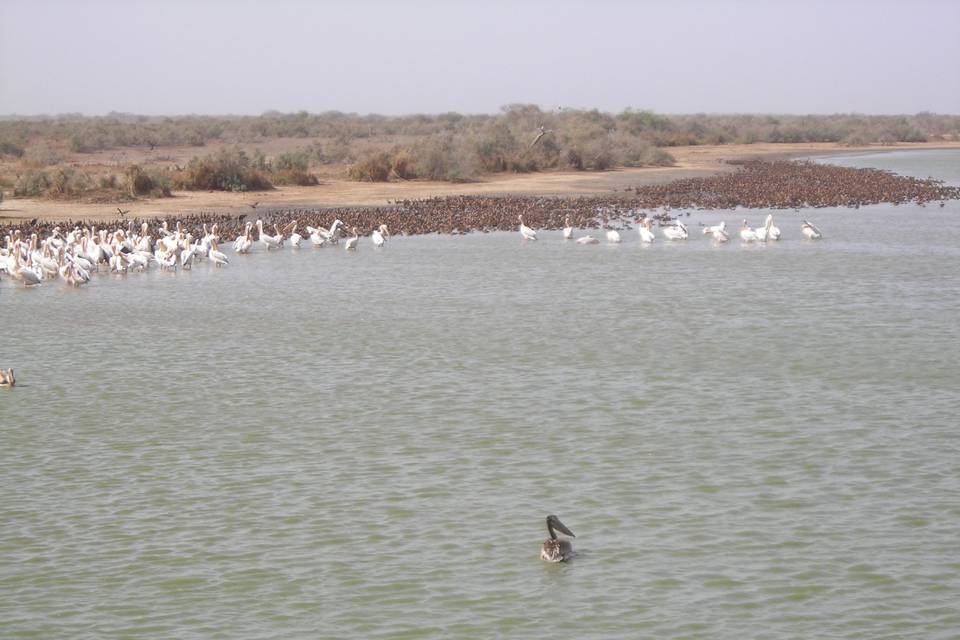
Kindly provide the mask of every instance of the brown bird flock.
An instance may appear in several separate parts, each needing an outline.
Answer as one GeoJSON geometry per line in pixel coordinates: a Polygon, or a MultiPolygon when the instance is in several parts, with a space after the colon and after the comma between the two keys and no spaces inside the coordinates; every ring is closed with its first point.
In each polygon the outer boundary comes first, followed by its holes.
{"type": "MultiPolygon", "coordinates": [[[[669,212],[684,209],[774,208],[849,207],[883,203],[925,203],[960,198],[960,189],[933,179],[917,179],[874,169],[848,168],[802,161],[744,161],[735,172],[708,177],[683,179],[660,185],[641,186],[622,193],[583,197],[489,196],[454,196],[396,201],[387,206],[302,209],[275,208],[264,211],[263,220],[281,227],[296,220],[301,230],[309,225],[328,228],[335,219],[342,219],[346,228],[356,227],[363,236],[385,223],[394,234],[414,235],[435,233],[448,234],[515,230],[517,217],[521,213],[530,226],[540,229],[561,229],[567,215],[576,228],[597,228],[603,220],[635,220],[646,215],[665,221],[671,217],[669,212]]],[[[245,215],[202,212],[167,220],[199,235],[203,224],[217,224],[223,237],[233,237],[243,231],[245,215]]],[[[0,228],[0,238],[18,229],[24,236],[49,234],[54,227],[67,228],[89,226],[86,221],[48,222],[33,220],[28,223],[12,223],[0,228]]]]}

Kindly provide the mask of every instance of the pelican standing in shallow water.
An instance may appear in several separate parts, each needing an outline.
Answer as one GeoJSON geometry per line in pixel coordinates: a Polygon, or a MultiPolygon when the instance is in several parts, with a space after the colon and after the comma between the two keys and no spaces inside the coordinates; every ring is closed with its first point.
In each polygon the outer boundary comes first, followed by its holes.
{"type": "Polygon", "coordinates": [[[648,243],[652,243],[655,239],[655,235],[652,230],[650,218],[644,217],[638,226],[638,232],[641,242],[648,243]]]}
{"type": "Polygon", "coordinates": [[[767,236],[768,240],[779,241],[781,234],[781,229],[774,224],[772,213],[767,215],[765,222],[765,226],[767,230],[767,236]]]}
{"type": "Polygon", "coordinates": [[[568,560],[573,554],[572,544],[567,538],[558,537],[557,531],[569,537],[576,537],[555,515],[549,515],[546,519],[547,528],[550,538],[544,541],[541,549],[540,558],[545,561],[550,562],[562,562],[568,560]]]}
{"type": "Polygon", "coordinates": [[[378,228],[371,233],[371,240],[375,247],[381,247],[384,245],[386,237],[389,237],[389,231],[386,224],[381,224],[378,228]]]}
{"type": "Polygon", "coordinates": [[[356,250],[359,238],[357,227],[353,227],[352,230],[353,236],[346,241],[345,248],[346,251],[356,250]]]}
{"type": "Polygon", "coordinates": [[[571,224],[570,217],[569,215],[566,215],[564,219],[565,226],[563,229],[563,236],[564,240],[569,240],[573,238],[573,228],[571,224]]]}
{"type": "Polygon", "coordinates": [[[603,226],[606,230],[606,234],[607,242],[611,244],[621,243],[621,238],[620,233],[616,230],[607,228],[607,223],[605,219],[603,226]]]}
{"type": "Polygon", "coordinates": [[[522,215],[518,215],[518,219],[520,223],[519,230],[524,240],[537,240],[537,236],[535,231],[529,227],[524,224],[522,215]]]}

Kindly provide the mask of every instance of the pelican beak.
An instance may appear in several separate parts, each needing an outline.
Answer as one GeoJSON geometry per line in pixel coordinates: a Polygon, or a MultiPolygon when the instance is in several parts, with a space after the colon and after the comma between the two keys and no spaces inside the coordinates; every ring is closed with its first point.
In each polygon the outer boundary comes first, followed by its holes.
{"type": "Polygon", "coordinates": [[[571,537],[576,537],[573,532],[568,529],[565,525],[557,519],[553,523],[556,530],[562,533],[571,537]]]}

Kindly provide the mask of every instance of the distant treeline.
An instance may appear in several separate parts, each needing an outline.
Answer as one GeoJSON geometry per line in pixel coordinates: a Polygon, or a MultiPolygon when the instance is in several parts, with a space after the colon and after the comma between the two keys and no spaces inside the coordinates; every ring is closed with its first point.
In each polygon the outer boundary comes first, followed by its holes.
{"type": "MultiPolygon", "coordinates": [[[[334,112],[317,114],[268,112],[260,116],[193,116],[159,117],[114,113],[100,117],[73,115],[0,118],[0,157],[19,160],[33,171],[63,163],[64,153],[88,153],[126,147],[204,146],[212,142],[241,145],[247,149],[247,156],[197,158],[190,168],[170,177],[172,188],[260,188],[235,177],[248,174],[256,182],[309,184],[311,168],[340,164],[352,179],[377,181],[419,178],[465,182],[496,171],[530,172],[556,168],[602,170],[618,166],[665,166],[674,161],[665,148],[688,145],[769,142],[831,142],[851,145],[960,139],[960,116],[925,113],[897,116],[846,114],[805,116],[789,115],[663,115],[648,111],[627,110],[617,114],[571,109],[544,110],[534,105],[517,104],[504,107],[499,114],[465,115],[454,113],[400,116],[362,115],[334,112]],[[256,157],[256,144],[278,137],[303,139],[303,146],[274,158],[256,157]],[[226,178],[214,176],[217,162],[243,165],[226,178]]],[[[138,189],[130,179],[132,194],[156,189],[138,189]]],[[[21,189],[36,192],[47,188],[21,189]]]]}

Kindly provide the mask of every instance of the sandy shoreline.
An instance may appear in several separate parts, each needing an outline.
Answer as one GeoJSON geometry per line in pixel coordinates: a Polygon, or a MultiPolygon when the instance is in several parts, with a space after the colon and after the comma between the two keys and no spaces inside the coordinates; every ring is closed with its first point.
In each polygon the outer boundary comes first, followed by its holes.
{"type": "Polygon", "coordinates": [[[279,187],[273,191],[239,193],[217,192],[176,192],[172,198],[139,200],[135,202],[98,204],[50,201],[9,197],[0,204],[0,221],[13,222],[24,220],[118,220],[117,206],[130,211],[129,215],[143,218],[191,215],[203,212],[220,213],[251,212],[250,203],[259,202],[257,209],[341,206],[380,206],[396,200],[458,195],[512,195],[585,196],[624,191],[638,185],[661,184],[683,178],[705,176],[733,170],[730,161],[759,158],[767,160],[814,156],[843,155],[907,150],[960,149],[960,142],[938,142],[848,147],[827,143],[728,145],[681,147],[668,149],[676,159],[676,166],[667,168],[630,168],[604,172],[557,171],[526,174],[500,174],[478,182],[462,184],[420,181],[381,183],[362,183],[339,179],[326,179],[316,187],[279,187]]]}

